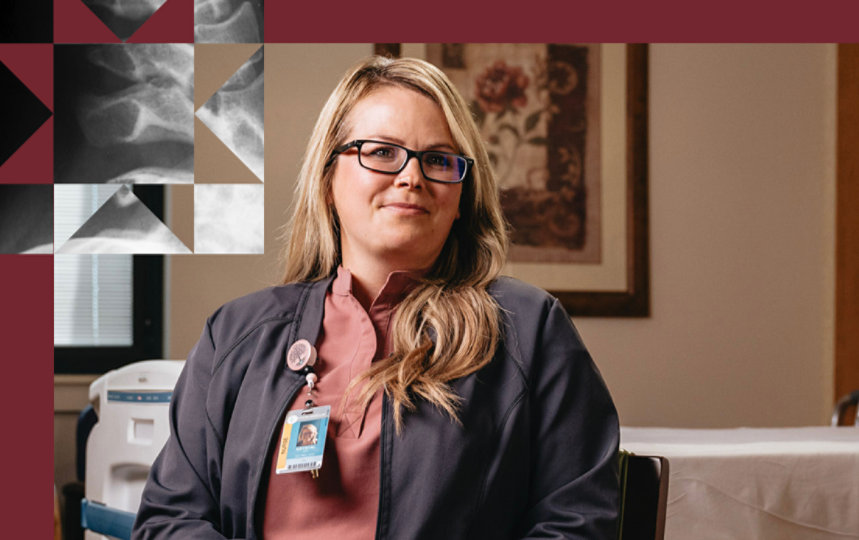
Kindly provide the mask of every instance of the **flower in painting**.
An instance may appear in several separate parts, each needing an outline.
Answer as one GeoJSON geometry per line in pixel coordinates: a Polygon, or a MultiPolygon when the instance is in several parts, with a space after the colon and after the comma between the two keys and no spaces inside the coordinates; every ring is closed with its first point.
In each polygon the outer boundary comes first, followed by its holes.
{"type": "Polygon", "coordinates": [[[529,78],[523,72],[521,67],[509,66],[502,60],[498,60],[475,79],[475,92],[477,101],[482,109],[488,112],[501,112],[507,109],[524,107],[527,103],[527,98],[525,91],[529,83],[529,78]]]}

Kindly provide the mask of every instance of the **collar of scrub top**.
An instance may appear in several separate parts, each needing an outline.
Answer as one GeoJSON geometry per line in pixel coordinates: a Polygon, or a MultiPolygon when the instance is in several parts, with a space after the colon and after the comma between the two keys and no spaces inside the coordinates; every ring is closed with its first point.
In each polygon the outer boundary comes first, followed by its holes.
{"type": "Polygon", "coordinates": [[[286,364],[286,356],[293,345],[300,340],[307,340],[312,346],[316,343],[321,330],[324,311],[325,296],[336,274],[332,275],[322,280],[311,283],[305,288],[298,302],[298,308],[295,315],[296,319],[287,341],[282,365],[285,370],[293,375],[298,379],[305,380],[305,374],[291,370],[286,364]]]}

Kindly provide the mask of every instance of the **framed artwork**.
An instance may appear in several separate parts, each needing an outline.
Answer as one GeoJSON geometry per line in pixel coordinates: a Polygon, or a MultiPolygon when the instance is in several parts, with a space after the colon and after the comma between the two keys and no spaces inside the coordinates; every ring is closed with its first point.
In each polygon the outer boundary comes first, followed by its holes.
{"type": "Polygon", "coordinates": [[[649,315],[649,267],[647,201],[647,46],[642,44],[446,44],[375,44],[376,54],[425,58],[444,71],[468,101],[487,148],[490,164],[499,182],[503,210],[510,225],[511,246],[505,273],[542,287],[558,297],[572,316],[644,317],[649,315]]]}

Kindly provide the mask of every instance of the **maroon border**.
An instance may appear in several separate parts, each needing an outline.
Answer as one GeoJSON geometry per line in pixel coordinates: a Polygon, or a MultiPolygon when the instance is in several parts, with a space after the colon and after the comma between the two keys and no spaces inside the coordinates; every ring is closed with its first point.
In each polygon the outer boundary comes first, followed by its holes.
{"type": "Polygon", "coordinates": [[[53,372],[53,257],[49,255],[0,255],[2,309],[0,309],[0,334],[3,344],[2,359],[6,365],[4,390],[0,394],[0,410],[4,410],[4,426],[3,461],[8,485],[15,489],[3,490],[4,525],[3,538],[52,538],[52,523],[47,517],[53,507],[53,429],[53,392],[51,383],[53,372]]]}
{"type": "MultiPolygon", "coordinates": [[[[353,2],[334,0],[326,2],[297,2],[274,0],[266,2],[265,42],[436,42],[440,41],[509,42],[844,42],[859,41],[859,4],[853,0],[831,0],[824,3],[792,0],[758,2],[733,0],[705,3],[682,0],[575,2],[556,3],[545,0],[526,2],[467,3],[442,0],[420,9],[362,9],[353,2]],[[427,25],[433,13],[447,13],[444,27],[427,25]]],[[[4,490],[3,501],[6,515],[13,516],[4,526],[4,537],[50,538],[52,450],[52,391],[53,265],[51,256],[0,255],[0,334],[4,342],[4,358],[12,367],[3,401],[10,422],[3,454],[13,489],[4,490]]],[[[55,43],[112,43],[120,41],[78,0],[55,0],[55,43]]]]}
{"type": "Polygon", "coordinates": [[[560,3],[549,1],[478,3],[442,0],[413,9],[363,9],[353,2],[330,0],[326,2],[300,2],[270,1],[265,4],[265,42],[539,42],[543,43],[598,42],[843,42],[859,40],[859,4],[853,0],[831,0],[821,3],[813,3],[807,0],[722,0],[718,2],[690,2],[686,0],[660,0],[637,2],[632,0],[576,1],[560,3]]]}

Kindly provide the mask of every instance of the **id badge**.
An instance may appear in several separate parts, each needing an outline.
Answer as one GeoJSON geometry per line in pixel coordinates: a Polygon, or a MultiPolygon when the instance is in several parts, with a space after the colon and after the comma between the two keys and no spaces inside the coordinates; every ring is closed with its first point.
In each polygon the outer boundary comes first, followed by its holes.
{"type": "Polygon", "coordinates": [[[277,474],[317,470],[321,469],[331,407],[330,405],[290,411],[286,414],[279,447],[276,469],[277,474]]]}

